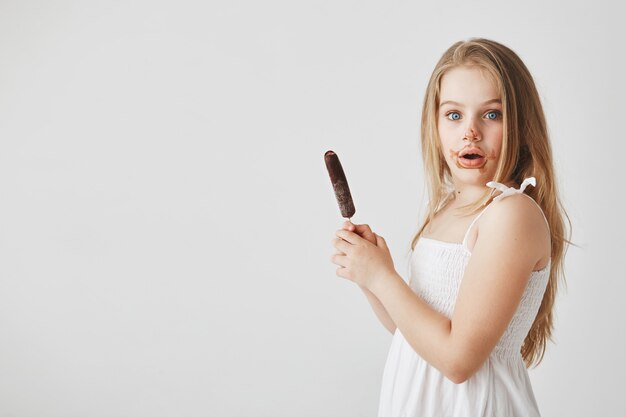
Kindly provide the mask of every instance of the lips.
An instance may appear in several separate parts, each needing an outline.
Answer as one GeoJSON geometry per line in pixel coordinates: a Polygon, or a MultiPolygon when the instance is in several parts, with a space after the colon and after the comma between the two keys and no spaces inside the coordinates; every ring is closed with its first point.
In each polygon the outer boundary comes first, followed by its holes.
{"type": "Polygon", "coordinates": [[[459,158],[462,158],[466,156],[466,155],[471,156],[469,159],[476,159],[479,157],[483,157],[485,156],[483,152],[480,149],[476,148],[469,148],[462,150],[459,154],[459,158]],[[477,156],[474,155],[479,155],[477,156]]]}
{"type": "Polygon", "coordinates": [[[486,164],[487,160],[484,153],[480,149],[473,147],[462,150],[457,157],[457,166],[461,168],[482,168],[486,164]]]}

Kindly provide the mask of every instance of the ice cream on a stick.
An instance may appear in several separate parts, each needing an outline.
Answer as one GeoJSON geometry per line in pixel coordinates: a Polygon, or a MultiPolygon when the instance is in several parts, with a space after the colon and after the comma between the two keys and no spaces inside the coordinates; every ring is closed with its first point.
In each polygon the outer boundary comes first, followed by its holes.
{"type": "Polygon", "coordinates": [[[355,213],[355,209],[345,174],[342,168],[342,166],[336,153],[329,149],[324,155],[325,162],[336,197],[341,213],[342,217],[350,219],[355,213]]]}

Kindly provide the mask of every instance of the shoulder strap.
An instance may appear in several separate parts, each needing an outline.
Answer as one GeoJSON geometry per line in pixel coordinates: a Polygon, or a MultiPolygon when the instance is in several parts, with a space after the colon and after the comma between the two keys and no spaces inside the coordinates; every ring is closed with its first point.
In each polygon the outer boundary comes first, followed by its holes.
{"type": "MultiPolygon", "coordinates": [[[[503,192],[492,200],[494,201],[498,201],[508,196],[515,194],[523,194],[534,202],[539,209],[549,230],[550,230],[550,225],[540,205],[529,195],[524,193],[524,190],[529,184],[535,186],[537,180],[533,177],[529,177],[524,180],[519,189],[512,187],[507,187],[506,185],[493,181],[486,184],[487,186],[503,192]]],[[[467,249],[466,242],[471,228],[484,212],[491,204],[490,202],[471,223],[467,230],[462,243],[463,247],[467,249]]]]}
{"type": "Polygon", "coordinates": [[[462,242],[462,246],[467,249],[466,243],[469,235],[469,233],[472,227],[475,223],[482,215],[489,206],[492,203],[490,203],[478,214],[470,224],[465,234],[462,242]]]}

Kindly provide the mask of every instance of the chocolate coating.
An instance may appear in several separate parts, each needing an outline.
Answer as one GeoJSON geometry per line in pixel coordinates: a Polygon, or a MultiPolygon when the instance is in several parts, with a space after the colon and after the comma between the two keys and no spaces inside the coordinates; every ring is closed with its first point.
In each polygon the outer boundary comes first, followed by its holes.
{"type": "Polygon", "coordinates": [[[347,181],[346,177],[338,157],[336,153],[329,149],[324,155],[325,162],[335,194],[341,213],[342,217],[347,218],[351,218],[355,213],[355,209],[347,181]]]}

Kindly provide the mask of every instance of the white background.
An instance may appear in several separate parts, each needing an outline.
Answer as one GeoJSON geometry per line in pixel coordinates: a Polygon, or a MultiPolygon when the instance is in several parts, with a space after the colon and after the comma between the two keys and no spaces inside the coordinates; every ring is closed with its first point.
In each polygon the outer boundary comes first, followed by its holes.
{"type": "Polygon", "coordinates": [[[425,86],[438,58],[453,42],[483,36],[504,43],[520,55],[535,78],[547,116],[562,200],[573,222],[575,247],[570,247],[566,262],[568,288],[562,287],[556,306],[556,332],[541,366],[529,371],[542,416],[615,415],[626,408],[623,392],[624,360],[624,225],[621,163],[624,157],[624,24],[608,1],[502,2],[316,1],[1,1],[0,6],[0,417],[95,416],[326,416],[376,416],[383,367],[392,337],[377,320],[358,286],[336,275],[331,240],[342,222],[323,160],[325,150],[336,150],[346,170],[357,210],[353,222],[370,224],[390,245],[398,271],[406,278],[409,247],[426,201],[419,145],[419,121],[425,86]]]}

